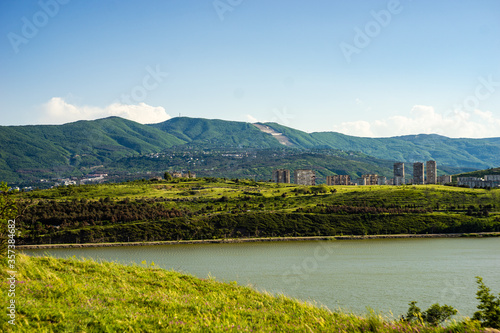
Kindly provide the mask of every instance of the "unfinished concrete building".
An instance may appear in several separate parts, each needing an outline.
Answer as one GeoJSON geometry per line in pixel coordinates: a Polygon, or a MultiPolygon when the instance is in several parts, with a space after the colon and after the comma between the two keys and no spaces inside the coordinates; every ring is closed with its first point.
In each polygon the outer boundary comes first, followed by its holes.
{"type": "Polygon", "coordinates": [[[273,171],[273,181],[277,183],[290,183],[290,170],[286,169],[277,169],[273,171]]]}
{"type": "Polygon", "coordinates": [[[327,185],[351,185],[351,179],[349,175],[336,175],[332,176],[327,176],[326,181],[327,179],[327,185]]]}
{"type": "Polygon", "coordinates": [[[430,160],[426,162],[426,174],[427,172],[426,183],[429,184],[436,184],[437,182],[437,165],[436,161],[430,160]]]}
{"type": "Polygon", "coordinates": [[[313,170],[309,169],[299,169],[294,171],[295,184],[302,185],[309,185],[307,186],[315,185],[315,173],[313,170]]]}
{"type": "Polygon", "coordinates": [[[416,162],[414,163],[413,164],[413,184],[416,185],[423,185],[425,181],[424,174],[424,164],[421,162],[416,162]]]}
{"type": "Polygon", "coordinates": [[[394,163],[394,179],[393,184],[396,185],[404,185],[405,183],[405,178],[404,163],[402,162],[396,162],[398,163],[394,163]]]}

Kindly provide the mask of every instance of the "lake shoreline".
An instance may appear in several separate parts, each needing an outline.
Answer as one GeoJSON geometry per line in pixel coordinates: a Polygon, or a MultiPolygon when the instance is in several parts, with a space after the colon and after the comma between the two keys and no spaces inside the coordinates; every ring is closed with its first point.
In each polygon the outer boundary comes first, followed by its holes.
{"type": "Polygon", "coordinates": [[[300,241],[312,241],[357,240],[384,239],[430,238],[447,238],[470,237],[500,237],[500,232],[482,232],[480,233],[460,233],[438,234],[405,234],[383,235],[368,235],[324,236],[294,237],[278,237],[256,238],[240,238],[193,240],[165,241],[137,242],[98,243],[68,244],[50,244],[20,245],[16,246],[17,249],[26,250],[46,249],[69,248],[115,247],[130,246],[176,245],[195,244],[210,244],[233,243],[258,242],[300,241]]]}

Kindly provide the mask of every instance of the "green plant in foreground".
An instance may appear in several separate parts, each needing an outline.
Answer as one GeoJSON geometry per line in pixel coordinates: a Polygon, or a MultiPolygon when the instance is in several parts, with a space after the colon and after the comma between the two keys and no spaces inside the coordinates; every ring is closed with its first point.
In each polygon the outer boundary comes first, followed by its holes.
{"type": "Polygon", "coordinates": [[[457,310],[450,306],[445,304],[446,305],[441,306],[437,303],[430,306],[426,311],[422,312],[420,308],[416,305],[417,301],[413,301],[409,303],[410,307],[404,320],[408,322],[426,323],[435,326],[445,321],[457,313],[457,310]]]}
{"type": "Polygon", "coordinates": [[[486,287],[481,277],[477,276],[476,278],[478,285],[478,290],[476,294],[476,298],[481,302],[478,306],[479,311],[475,312],[473,319],[477,320],[481,322],[483,327],[500,328],[500,294],[497,298],[490,292],[490,288],[486,287]]]}
{"type": "MultiPolygon", "coordinates": [[[[96,262],[91,260],[57,259],[50,257],[30,257],[19,253],[17,260],[18,268],[16,290],[16,329],[6,321],[6,315],[0,316],[0,331],[5,332],[228,332],[422,332],[480,332],[479,328],[465,323],[451,323],[449,327],[427,326],[419,323],[393,322],[373,312],[365,317],[339,312],[335,312],[283,296],[275,296],[231,283],[220,283],[211,278],[202,279],[172,271],[155,268],[146,263],[147,267],[129,266],[106,262],[96,262]]],[[[4,304],[8,301],[7,293],[0,293],[0,303],[4,304]]],[[[3,268],[0,272],[0,279],[4,280],[8,275],[3,268]]]]}

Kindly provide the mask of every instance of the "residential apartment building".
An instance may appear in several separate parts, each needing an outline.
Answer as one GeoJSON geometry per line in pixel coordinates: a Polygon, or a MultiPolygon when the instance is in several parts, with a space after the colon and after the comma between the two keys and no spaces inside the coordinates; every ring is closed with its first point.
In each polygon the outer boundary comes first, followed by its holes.
{"type": "Polygon", "coordinates": [[[396,185],[404,185],[405,183],[405,178],[404,163],[400,162],[396,162],[398,163],[394,163],[394,179],[393,184],[396,185]]]}
{"type": "Polygon", "coordinates": [[[326,181],[327,181],[327,185],[351,185],[351,179],[349,175],[336,175],[332,176],[327,176],[326,181]]]}
{"type": "Polygon", "coordinates": [[[362,177],[360,178],[364,179],[364,185],[378,185],[378,175],[376,174],[365,174],[367,175],[362,175],[362,177]]]}
{"type": "Polygon", "coordinates": [[[438,176],[437,179],[437,183],[440,184],[447,184],[452,182],[452,176],[450,175],[444,175],[442,176],[438,176]]]}
{"type": "Polygon", "coordinates": [[[421,162],[416,162],[414,163],[413,164],[413,182],[411,182],[415,185],[420,185],[424,184],[425,179],[424,176],[424,164],[421,162]]]}
{"type": "Polygon", "coordinates": [[[273,181],[277,183],[290,183],[290,170],[286,169],[278,169],[273,171],[273,181]]]}
{"type": "Polygon", "coordinates": [[[436,161],[431,160],[426,162],[426,169],[427,173],[426,184],[436,184],[437,182],[437,165],[436,161]]]}

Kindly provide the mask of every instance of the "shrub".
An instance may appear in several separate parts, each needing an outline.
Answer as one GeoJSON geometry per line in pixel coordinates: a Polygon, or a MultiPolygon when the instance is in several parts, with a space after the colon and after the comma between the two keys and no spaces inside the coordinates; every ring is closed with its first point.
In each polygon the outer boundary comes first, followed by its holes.
{"type": "Polygon", "coordinates": [[[413,301],[409,303],[410,307],[404,320],[408,322],[412,322],[427,323],[434,326],[438,325],[457,313],[457,310],[450,306],[445,304],[446,305],[441,306],[437,303],[430,306],[427,310],[422,313],[420,309],[416,304],[417,302],[413,301]]]}
{"type": "Polygon", "coordinates": [[[477,276],[476,280],[478,284],[478,290],[476,294],[476,298],[480,301],[480,304],[476,307],[480,310],[474,313],[473,319],[480,321],[483,327],[500,328],[500,297],[496,297],[490,292],[490,288],[485,286],[481,277],[477,276]]]}
{"type": "Polygon", "coordinates": [[[441,306],[437,303],[429,307],[423,315],[423,320],[432,325],[437,325],[442,322],[448,319],[453,315],[457,314],[457,310],[450,306],[446,305],[441,306]]]}

